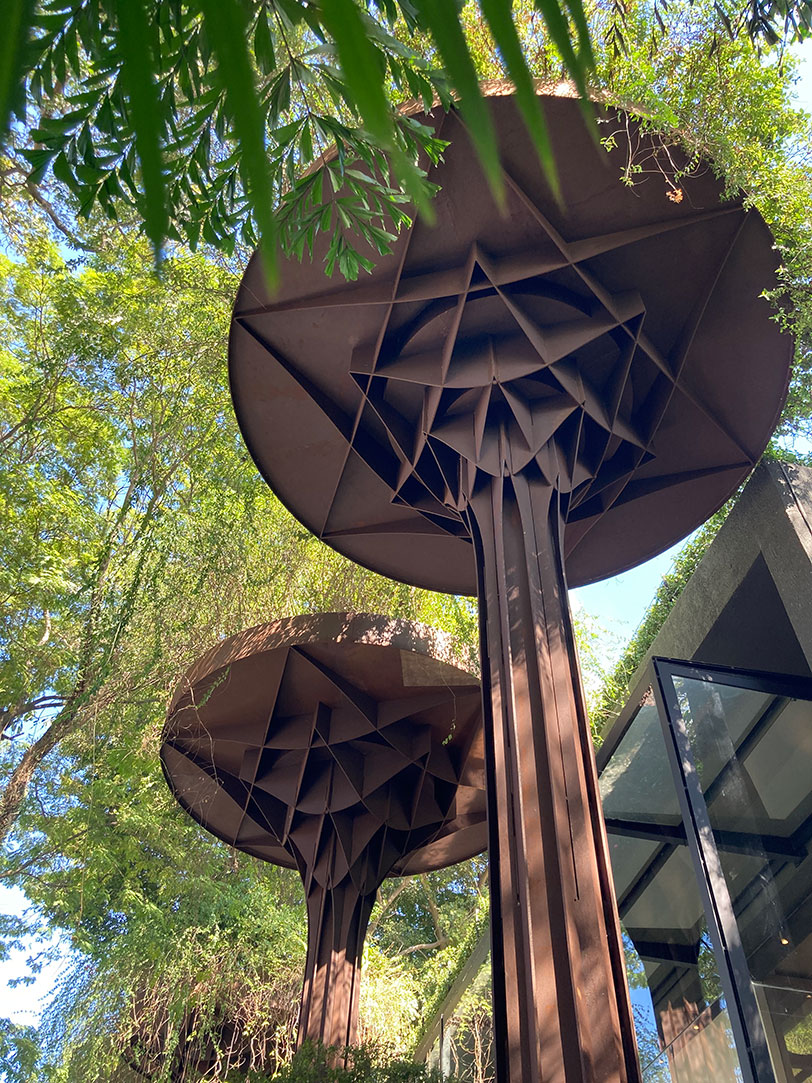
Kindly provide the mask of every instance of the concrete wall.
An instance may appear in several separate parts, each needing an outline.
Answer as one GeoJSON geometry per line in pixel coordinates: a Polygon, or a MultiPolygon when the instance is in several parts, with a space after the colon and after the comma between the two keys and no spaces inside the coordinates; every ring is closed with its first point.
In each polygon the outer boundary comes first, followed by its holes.
{"type": "Polygon", "coordinates": [[[672,609],[632,681],[630,699],[640,695],[648,679],[647,666],[652,655],[809,676],[812,669],[812,468],[772,462],[761,464],[753,474],[742,495],[672,609]]]}

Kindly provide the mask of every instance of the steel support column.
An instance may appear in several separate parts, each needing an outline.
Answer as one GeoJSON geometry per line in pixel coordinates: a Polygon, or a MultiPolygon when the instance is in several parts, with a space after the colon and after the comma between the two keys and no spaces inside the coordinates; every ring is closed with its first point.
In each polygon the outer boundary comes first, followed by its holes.
{"type": "Polygon", "coordinates": [[[307,1040],[342,1049],[356,1043],[361,962],[365,935],[377,892],[365,895],[359,892],[348,877],[335,887],[328,888],[312,879],[307,892],[308,946],[297,1041],[298,1046],[307,1040]]]}
{"type": "Polygon", "coordinates": [[[584,708],[562,561],[562,523],[557,492],[537,472],[479,480],[467,512],[478,564],[489,814],[496,1056],[499,1083],[624,1083],[640,1080],[633,1026],[590,733],[584,708]]]}

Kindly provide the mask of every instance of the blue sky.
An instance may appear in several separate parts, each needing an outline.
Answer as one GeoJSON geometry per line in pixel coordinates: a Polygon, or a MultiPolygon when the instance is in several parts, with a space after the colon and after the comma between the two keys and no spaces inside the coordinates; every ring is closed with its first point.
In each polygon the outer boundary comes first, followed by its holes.
{"type": "MultiPolygon", "coordinates": [[[[594,585],[571,591],[573,609],[583,608],[606,632],[603,649],[610,659],[629,637],[639,623],[663,576],[668,570],[683,541],[659,556],[632,570],[594,585]]],[[[33,985],[10,987],[6,984],[9,980],[27,976],[29,969],[27,960],[30,952],[18,951],[7,961],[0,964],[0,1014],[22,1024],[36,1024],[42,1005],[42,999],[48,995],[59,973],[58,964],[50,965],[42,971],[33,985]]],[[[797,89],[797,98],[800,105],[812,113],[812,41],[802,49],[802,64],[797,89]]],[[[0,910],[10,913],[19,913],[25,904],[25,896],[17,889],[0,887],[0,910]]]]}

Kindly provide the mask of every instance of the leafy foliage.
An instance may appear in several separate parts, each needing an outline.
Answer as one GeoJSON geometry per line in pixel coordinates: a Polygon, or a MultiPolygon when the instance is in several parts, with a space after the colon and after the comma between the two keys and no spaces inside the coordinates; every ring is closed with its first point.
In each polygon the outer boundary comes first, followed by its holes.
{"type": "Polygon", "coordinates": [[[39,1046],[38,1037],[34,1028],[29,1026],[20,1026],[3,1018],[0,1022],[0,1060],[7,1083],[29,1083],[39,1055],[39,1046]]]}
{"type": "MultiPolygon", "coordinates": [[[[402,196],[389,186],[385,150],[409,168],[412,196],[427,192],[413,163],[421,149],[436,157],[439,147],[426,127],[396,113],[379,82],[363,83],[379,99],[391,137],[379,147],[365,132],[358,109],[358,80],[353,68],[346,82],[338,68],[334,43],[328,39],[321,7],[303,0],[244,5],[239,2],[175,4],[91,0],[68,8],[56,1],[36,9],[25,54],[25,86],[30,97],[16,100],[17,116],[30,126],[30,141],[23,149],[30,183],[40,183],[48,170],[73,193],[83,214],[97,204],[113,218],[128,204],[142,220],[156,247],[182,235],[193,248],[203,241],[231,253],[237,238],[254,247],[261,231],[272,254],[278,227],[274,209],[283,199],[293,208],[304,198],[295,183],[307,165],[319,158],[319,171],[336,187],[343,186],[345,159],[366,164],[363,173],[356,167],[354,196],[362,198],[358,221],[375,221],[388,213],[397,223],[402,196]],[[328,167],[324,157],[334,144],[339,152],[328,167]],[[26,109],[36,118],[32,127],[26,109]]],[[[365,16],[360,40],[371,54],[374,74],[420,92],[429,102],[436,93],[449,100],[444,78],[380,24],[365,16]]]]}
{"type": "MultiPolygon", "coordinates": [[[[274,255],[281,224],[277,208],[286,206],[293,233],[280,231],[287,249],[312,248],[315,231],[330,228],[336,250],[327,264],[352,277],[391,242],[387,234],[402,221],[405,197],[429,213],[424,164],[441,150],[427,127],[397,108],[409,96],[429,108],[435,98],[446,107],[453,92],[459,98],[487,172],[499,192],[495,137],[478,83],[481,72],[466,30],[472,19],[456,0],[385,0],[377,4],[343,0],[150,0],[84,0],[67,6],[62,0],[13,0],[0,57],[0,132],[8,131],[7,117],[17,116],[10,135],[27,161],[27,183],[38,186],[49,171],[73,193],[83,214],[97,205],[114,218],[129,204],[159,252],[165,240],[184,238],[194,249],[202,240],[230,254],[238,237],[253,247],[262,234],[268,255],[274,255]],[[308,166],[338,189],[348,183],[347,163],[355,163],[351,187],[355,212],[335,220],[313,213],[308,201],[308,166]],[[425,49],[424,31],[431,34],[431,49],[425,49]]],[[[512,79],[531,137],[552,178],[554,168],[522,38],[523,5],[506,0],[481,0],[481,11],[502,71],[512,79]]],[[[716,26],[733,38],[743,34],[769,46],[804,39],[810,29],[810,0],[746,0],[744,5],[719,1],[710,8],[716,26]]],[[[542,32],[583,95],[594,67],[593,30],[581,0],[539,0],[533,8],[542,32]]],[[[638,6],[612,3],[608,31],[616,53],[629,51],[638,6]]],[[[665,32],[669,6],[654,4],[654,17],[665,32]]]]}
{"type": "Polygon", "coordinates": [[[492,1083],[495,1077],[495,1069],[493,1053],[493,1025],[491,999],[491,966],[488,960],[467,988],[452,1015],[445,1025],[444,1044],[453,1073],[467,1083],[492,1083]]]}
{"type": "Polygon", "coordinates": [[[676,556],[669,571],[663,578],[652,601],[614,668],[606,677],[600,699],[591,713],[591,724],[595,738],[599,742],[623,706],[634,676],[664,622],[708,547],[720,529],[733,505],[732,499],[703,525],[688,543],[682,547],[676,556]]]}
{"type": "MultiPolygon", "coordinates": [[[[183,252],[168,256],[157,279],[145,242],[102,230],[94,234],[95,256],[71,265],[35,224],[22,248],[0,266],[7,298],[0,368],[0,499],[10,530],[2,574],[0,685],[5,741],[0,745],[1,809],[8,842],[0,879],[23,885],[34,907],[29,932],[46,925],[66,929],[75,957],[45,1028],[47,1055],[38,1070],[57,1080],[129,1079],[140,1062],[158,1078],[193,1078],[194,1065],[204,1058],[224,1071],[270,1070],[290,1054],[304,947],[301,886],[296,875],[229,852],[185,816],[162,781],[157,754],[166,703],[184,668],[219,637],[274,617],[329,609],[382,612],[429,621],[461,635],[474,659],[476,612],[470,600],[428,594],[367,573],[319,543],[284,510],[248,461],[227,403],[224,339],[235,280],[231,272],[183,252]]],[[[390,908],[388,942],[401,947],[381,956],[379,970],[393,976],[392,954],[420,941],[408,938],[423,925],[423,944],[433,942],[435,889],[450,922],[464,919],[480,873],[456,873],[456,882],[415,883],[408,912],[390,908]]],[[[414,950],[401,966],[405,989],[426,953],[414,950]]],[[[418,1006],[412,997],[402,1017],[412,1026],[418,1006]]],[[[390,1029],[392,1015],[378,1020],[378,1034],[390,1029]]]]}
{"type": "MultiPolygon", "coordinates": [[[[132,1079],[146,1062],[156,1079],[191,1079],[206,1057],[215,1076],[245,1079],[277,1070],[290,1052],[304,937],[298,878],[229,852],[188,820],[172,801],[158,773],[157,748],[167,697],[184,668],[217,638],[274,616],[329,609],[371,610],[425,620],[457,633],[476,655],[476,612],[470,600],[433,595],[369,575],[318,543],[280,507],[247,460],[228,407],[223,345],[243,244],[255,243],[249,177],[232,124],[227,88],[203,10],[170,3],[142,6],[165,15],[147,29],[165,67],[153,84],[167,136],[158,140],[170,235],[204,247],[209,259],[170,242],[158,278],[151,273],[151,252],[132,227],[147,217],[144,166],[132,123],[118,19],[113,5],[40,6],[28,82],[37,146],[13,124],[6,177],[20,178],[22,148],[30,153],[22,201],[3,204],[9,247],[0,266],[5,295],[0,356],[0,509],[7,524],[0,618],[1,823],[9,838],[0,878],[24,887],[35,907],[29,928],[64,928],[76,954],[42,1034],[46,1053],[33,1070],[32,1034],[9,1030],[0,1046],[6,1072],[54,1081],[132,1079]],[[31,213],[31,200],[62,233],[57,246],[31,213]],[[65,236],[82,258],[66,259],[65,236]]],[[[391,145],[415,162],[426,132],[392,105],[404,97],[447,101],[450,90],[434,47],[409,4],[358,5],[356,12],[386,81],[393,145],[370,133],[323,18],[327,5],[280,0],[247,6],[251,71],[262,110],[276,225],[290,250],[305,256],[321,231],[328,235],[326,267],[352,277],[389,244],[408,211],[391,145]],[[334,188],[340,194],[326,215],[322,198],[334,188]]],[[[715,11],[674,0],[656,21],[647,5],[598,3],[588,11],[596,81],[614,101],[635,101],[650,123],[715,161],[765,213],[782,246],[787,321],[800,333],[798,358],[783,436],[809,432],[809,124],[787,100],[791,65],[729,36],[715,11]]],[[[400,1055],[445,991],[485,919],[485,864],[481,860],[455,870],[386,883],[372,921],[366,967],[365,1036],[392,1038],[389,1053],[400,1055]]],[[[533,2],[516,0],[511,20],[531,75],[558,81],[569,69],[533,2]]],[[[501,78],[512,63],[495,27],[504,10],[468,4],[460,15],[476,76],[501,78]]],[[[621,131],[598,130],[614,140],[618,179],[690,188],[690,178],[648,174],[621,131]]]]}
{"type": "MultiPolygon", "coordinates": [[[[135,208],[156,248],[181,234],[194,248],[201,239],[230,253],[236,237],[253,246],[261,232],[272,255],[280,222],[273,209],[284,203],[306,212],[297,183],[310,163],[338,189],[347,182],[346,161],[364,163],[352,173],[355,214],[333,224],[316,215],[306,226],[306,238],[330,224],[335,232],[352,226],[374,251],[388,248],[387,225],[402,222],[404,193],[426,210],[431,191],[417,157],[422,152],[435,159],[440,147],[428,128],[396,108],[409,95],[429,108],[436,97],[447,106],[451,89],[439,64],[427,60],[406,41],[425,21],[432,29],[440,56],[477,124],[475,136],[487,161],[495,163],[495,135],[481,120],[487,117],[453,0],[427,4],[398,0],[360,6],[352,0],[264,0],[248,5],[239,0],[176,2],[90,0],[67,7],[59,0],[19,8],[17,48],[10,48],[4,71],[17,73],[21,92],[0,99],[2,117],[12,107],[22,124],[30,108],[39,119],[22,151],[28,162],[28,182],[38,184],[49,170],[73,192],[83,213],[97,203],[112,217],[123,202],[135,208]]],[[[529,121],[538,142],[543,124],[504,0],[489,0],[489,18],[498,38],[505,36],[529,121]]],[[[582,86],[590,55],[581,0],[567,0],[580,34],[578,48],[570,44],[569,23],[554,1],[545,6],[573,75],[582,86]]],[[[344,272],[354,275],[368,258],[345,238],[344,272]]],[[[305,224],[298,214],[293,237],[281,235],[295,249],[297,231],[305,224]]]]}
{"type": "Polygon", "coordinates": [[[433,966],[434,978],[422,1015],[422,1025],[415,1031],[414,1044],[419,1043],[471,954],[475,946],[489,927],[489,918],[490,912],[488,900],[484,898],[475,915],[473,920],[469,922],[462,937],[437,957],[433,966]]]}
{"type": "Polygon", "coordinates": [[[267,1083],[440,1083],[445,1077],[438,1070],[405,1061],[392,1061],[374,1046],[367,1045],[340,1051],[306,1043],[296,1053],[289,1064],[276,1074],[268,1078],[267,1083]]]}
{"type": "MultiPolygon", "coordinates": [[[[789,99],[793,69],[786,58],[770,61],[741,41],[719,34],[714,14],[685,3],[671,5],[654,26],[640,8],[626,10],[624,50],[615,50],[611,18],[604,24],[606,49],[599,54],[598,72],[618,99],[636,102],[648,125],[694,152],[695,160],[710,160],[732,190],[743,189],[749,201],[761,211],[774,234],[781,255],[780,286],[774,293],[780,324],[795,335],[796,347],[788,398],[767,455],[809,462],[808,454],[795,455],[791,449],[798,440],[803,447],[811,435],[812,399],[812,348],[810,295],[812,238],[808,209],[812,195],[812,133],[809,118],[793,107],[789,99]]],[[[607,682],[591,714],[595,735],[602,733],[623,704],[633,676],[682,589],[727,515],[729,504],[708,521],[678,555],[607,682]]],[[[690,195],[690,176],[671,178],[647,171],[647,164],[637,159],[624,131],[602,132],[602,136],[623,151],[623,175],[638,183],[682,186],[690,195]]]]}

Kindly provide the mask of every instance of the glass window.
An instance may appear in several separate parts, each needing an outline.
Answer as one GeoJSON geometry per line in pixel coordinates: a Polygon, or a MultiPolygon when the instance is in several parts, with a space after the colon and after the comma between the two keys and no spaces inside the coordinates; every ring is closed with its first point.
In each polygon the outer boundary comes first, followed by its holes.
{"type": "Polygon", "coordinates": [[[715,678],[673,676],[673,683],[708,812],[721,865],[763,1021],[775,1073],[780,1082],[812,1079],[812,802],[812,705],[809,701],[726,684],[715,678]]]}
{"type": "Polygon", "coordinates": [[[626,953],[627,968],[639,1050],[645,1083],[731,1083],[742,1078],[681,815],[657,710],[649,695],[601,772],[600,785],[626,953]]]}

